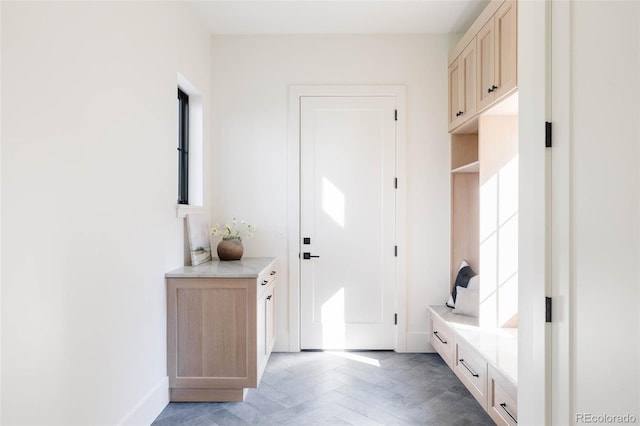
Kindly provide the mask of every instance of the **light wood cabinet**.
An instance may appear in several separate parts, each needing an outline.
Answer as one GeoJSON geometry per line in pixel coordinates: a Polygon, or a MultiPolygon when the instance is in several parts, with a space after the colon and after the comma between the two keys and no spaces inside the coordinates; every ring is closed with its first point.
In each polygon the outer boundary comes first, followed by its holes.
{"type": "Polygon", "coordinates": [[[449,67],[449,130],[453,130],[475,113],[476,109],[476,39],[474,38],[467,46],[454,62],[449,67]]]}
{"type": "Polygon", "coordinates": [[[430,318],[431,325],[430,330],[431,330],[430,341],[431,345],[433,346],[450,368],[453,368],[454,348],[453,330],[435,315],[431,315],[430,318]]]}
{"type": "Polygon", "coordinates": [[[243,401],[247,388],[257,387],[275,342],[274,326],[276,275],[274,259],[255,258],[234,262],[223,262],[215,261],[193,267],[185,267],[167,274],[167,354],[170,395],[170,401],[243,401]]]}
{"type": "Polygon", "coordinates": [[[486,23],[477,36],[478,52],[478,68],[477,103],[478,110],[482,110],[489,106],[495,99],[494,89],[495,75],[495,24],[493,18],[486,23]]]}
{"type": "Polygon", "coordinates": [[[517,90],[517,0],[491,0],[487,6],[450,53],[448,72],[449,89],[448,94],[449,102],[448,119],[449,131],[453,133],[477,133],[477,116],[517,90]]]}
{"type": "Polygon", "coordinates": [[[488,369],[488,392],[487,411],[496,424],[500,426],[517,426],[517,388],[512,382],[505,377],[493,366],[489,364],[488,369]]]}
{"type": "Polygon", "coordinates": [[[517,330],[512,329],[484,328],[478,326],[477,318],[455,314],[450,308],[442,305],[428,307],[431,332],[430,343],[469,391],[499,426],[517,426],[517,376],[518,364],[517,360],[518,344],[517,330]]]}
{"type": "Polygon", "coordinates": [[[456,339],[455,344],[455,354],[453,371],[485,410],[487,409],[487,363],[481,355],[460,339],[456,339]]]}
{"type": "Polygon", "coordinates": [[[477,91],[477,110],[481,111],[487,108],[500,99],[512,92],[517,86],[517,5],[515,0],[506,0],[500,7],[492,18],[485,24],[477,35],[478,80],[477,91]]]}

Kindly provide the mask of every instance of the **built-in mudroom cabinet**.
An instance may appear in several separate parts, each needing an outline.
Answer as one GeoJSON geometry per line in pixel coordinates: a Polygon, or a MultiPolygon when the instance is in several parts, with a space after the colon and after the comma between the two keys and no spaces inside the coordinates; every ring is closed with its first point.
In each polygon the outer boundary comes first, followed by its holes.
{"type": "Polygon", "coordinates": [[[451,148],[451,270],[450,291],[452,295],[447,303],[429,307],[430,343],[498,425],[513,425],[517,424],[517,336],[518,314],[518,171],[517,2],[513,0],[492,0],[451,51],[448,64],[449,90],[448,124],[451,148]]]}

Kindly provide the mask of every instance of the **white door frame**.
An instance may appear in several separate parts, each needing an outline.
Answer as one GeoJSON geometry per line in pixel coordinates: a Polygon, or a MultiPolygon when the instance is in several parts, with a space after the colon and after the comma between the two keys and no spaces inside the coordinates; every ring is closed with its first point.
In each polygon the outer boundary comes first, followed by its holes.
{"type": "Polygon", "coordinates": [[[552,1],[518,2],[518,50],[527,54],[518,55],[519,102],[520,176],[519,308],[518,389],[518,413],[522,424],[564,425],[575,422],[571,416],[573,368],[571,361],[573,355],[572,332],[572,287],[571,216],[570,101],[571,39],[570,2],[552,1]],[[544,148],[544,121],[553,122],[553,149],[544,148]],[[552,323],[545,323],[545,297],[553,297],[552,323]]]}
{"type": "Polygon", "coordinates": [[[396,128],[396,170],[399,183],[396,195],[396,239],[399,254],[396,263],[396,305],[398,316],[395,348],[397,352],[406,352],[406,197],[406,86],[395,85],[296,85],[289,87],[288,122],[288,145],[287,149],[288,161],[288,217],[289,313],[289,352],[300,352],[300,265],[299,252],[300,230],[300,98],[306,96],[388,96],[395,97],[398,111],[398,118],[396,128]]]}

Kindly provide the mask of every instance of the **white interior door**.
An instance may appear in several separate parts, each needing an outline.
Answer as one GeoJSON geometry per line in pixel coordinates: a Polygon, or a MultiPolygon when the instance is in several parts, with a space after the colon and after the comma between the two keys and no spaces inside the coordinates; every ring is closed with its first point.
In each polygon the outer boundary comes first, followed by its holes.
{"type": "Polygon", "coordinates": [[[395,121],[396,97],[345,96],[341,97],[301,97],[300,133],[301,177],[300,188],[301,216],[300,231],[301,313],[301,349],[395,349],[394,313],[396,304],[395,289],[395,180],[396,142],[395,121]]]}

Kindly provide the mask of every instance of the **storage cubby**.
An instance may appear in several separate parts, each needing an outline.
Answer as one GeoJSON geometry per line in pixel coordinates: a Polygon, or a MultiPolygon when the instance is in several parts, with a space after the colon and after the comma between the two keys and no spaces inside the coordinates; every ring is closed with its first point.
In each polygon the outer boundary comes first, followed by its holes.
{"type": "Polygon", "coordinates": [[[451,238],[451,286],[453,286],[459,265],[462,260],[466,260],[475,271],[479,273],[479,165],[478,134],[451,134],[451,223],[452,227],[451,238]]]}
{"type": "Polygon", "coordinates": [[[451,243],[450,286],[454,285],[459,263],[465,259],[475,272],[481,275],[480,288],[479,324],[484,327],[517,327],[518,239],[518,124],[517,95],[502,103],[498,108],[478,117],[478,134],[451,134],[451,243]]]}

